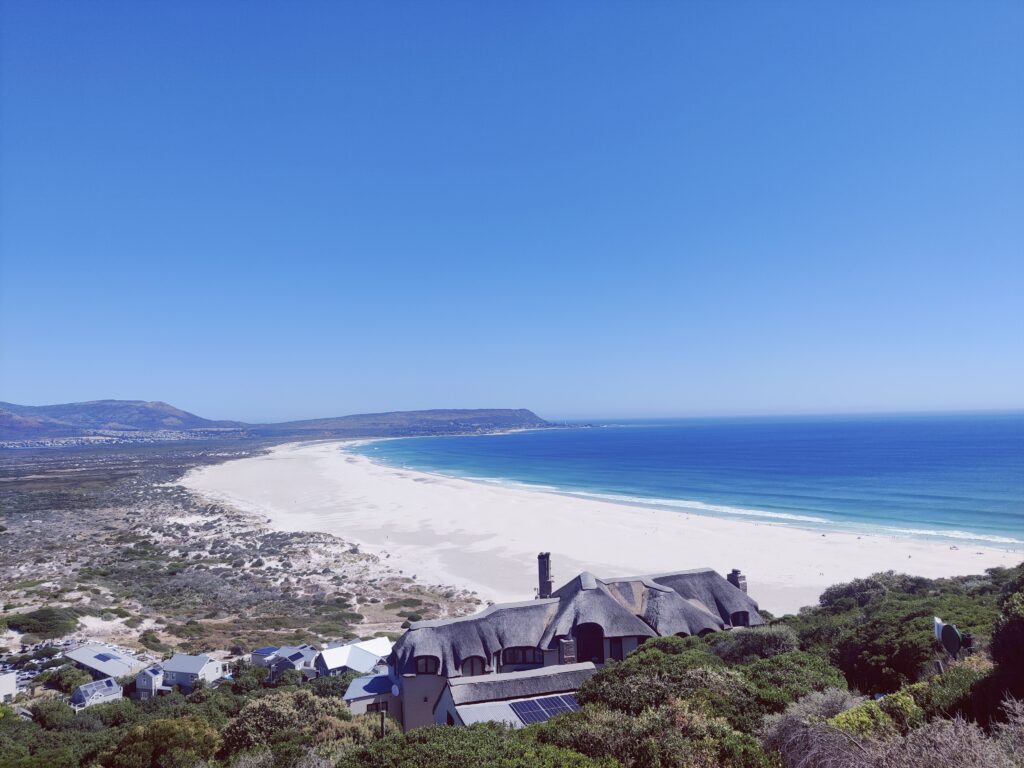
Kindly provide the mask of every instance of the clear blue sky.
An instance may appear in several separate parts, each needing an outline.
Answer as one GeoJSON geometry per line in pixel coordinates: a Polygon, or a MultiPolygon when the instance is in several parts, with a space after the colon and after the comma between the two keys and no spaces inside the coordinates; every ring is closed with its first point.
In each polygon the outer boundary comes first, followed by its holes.
{"type": "Polygon", "coordinates": [[[422,407],[516,406],[557,417],[1024,408],[1024,2],[776,2],[58,2],[9,0],[3,4],[0,46],[0,399],[31,404],[105,398],[162,399],[209,417],[267,420],[422,407]]]}

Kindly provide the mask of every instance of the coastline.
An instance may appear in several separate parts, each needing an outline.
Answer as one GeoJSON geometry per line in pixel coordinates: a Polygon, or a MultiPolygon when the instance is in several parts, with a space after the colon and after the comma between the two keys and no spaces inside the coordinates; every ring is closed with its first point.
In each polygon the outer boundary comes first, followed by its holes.
{"type": "Polygon", "coordinates": [[[531,598],[536,584],[535,563],[537,551],[551,551],[557,585],[586,569],[603,576],[653,573],[708,566],[724,574],[736,567],[746,574],[751,595],[773,614],[787,613],[817,601],[818,594],[832,584],[890,569],[928,577],[981,573],[987,567],[1017,565],[1022,554],[975,546],[956,548],[932,541],[891,536],[817,531],[784,524],[731,519],[458,478],[388,466],[340,449],[366,440],[283,444],[264,455],[191,470],[178,483],[205,497],[263,517],[270,526],[281,530],[331,533],[356,543],[405,573],[433,583],[451,584],[477,591],[481,598],[498,602],[531,598]]]}

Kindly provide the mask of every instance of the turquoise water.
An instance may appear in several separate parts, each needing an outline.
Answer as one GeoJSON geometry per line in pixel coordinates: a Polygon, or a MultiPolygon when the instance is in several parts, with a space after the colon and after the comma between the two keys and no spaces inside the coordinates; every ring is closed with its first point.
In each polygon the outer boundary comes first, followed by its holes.
{"type": "Polygon", "coordinates": [[[951,544],[976,543],[1006,549],[1024,549],[1024,413],[993,415],[957,415],[676,420],[610,423],[587,428],[559,429],[470,437],[433,437],[377,441],[351,449],[382,463],[479,480],[524,485],[594,498],[623,501],[696,513],[821,528],[941,539],[951,544]]]}

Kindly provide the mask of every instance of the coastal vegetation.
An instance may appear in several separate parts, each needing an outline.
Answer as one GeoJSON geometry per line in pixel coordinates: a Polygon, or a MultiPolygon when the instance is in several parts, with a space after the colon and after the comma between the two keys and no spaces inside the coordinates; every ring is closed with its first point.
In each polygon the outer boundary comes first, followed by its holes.
{"type": "MultiPolygon", "coordinates": [[[[697,637],[655,637],[621,662],[609,662],[578,690],[581,710],[515,731],[496,724],[419,729],[403,735],[391,721],[383,739],[375,716],[353,716],[339,699],[348,678],[326,678],[305,683],[287,677],[270,687],[264,670],[239,666],[231,684],[139,702],[124,701],[95,706],[76,714],[58,699],[40,698],[30,704],[32,720],[21,720],[9,707],[0,711],[0,768],[193,768],[199,766],[231,768],[396,768],[400,766],[512,766],[660,768],[839,768],[917,768],[937,764],[1007,768],[1024,765],[1024,679],[1021,642],[1024,625],[1024,566],[964,578],[928,580],[884,573],[829,588],[814,608],[772,620],[768,626],[697,637]],[[976,633],[973,653],[954,660],[935,642],[930,621],[934,611],[976,633]],[[850,654],[855,641],[861,643],[863,654],[850,654]]],[[[408,599],[394,599],[392,609],[413,607],[408,599]]],[[[65,689],[60,675],[50,685],[65,689]]]]}

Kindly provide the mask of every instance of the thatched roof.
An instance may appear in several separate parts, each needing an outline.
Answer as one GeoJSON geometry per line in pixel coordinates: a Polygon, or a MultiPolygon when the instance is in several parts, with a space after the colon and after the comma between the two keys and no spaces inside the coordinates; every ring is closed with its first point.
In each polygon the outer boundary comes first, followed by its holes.
{"type": "Polygon", "coordinates": [[[646,637],[681,634],[693,635],[730,628],[734,614],[745,612],[750,626],[763,624],[756,601],[712,569],[698,569],[673,573],[608,579],[599,579],[585,571],[545,599],[494,605],[475,615],[454,619],[417,622],[397,641],[390,660],[398,674],[415,673],[415,657],[432,656],[440,660],[439,675],[459,678],[463,661],[474,656],[483,658],[486,672],[490,672],[494,654],[502,649],[522,646],[546,649],[556,648],[560,637],[575,636],[576,628],[582,624],[593,623],[601,626],[605,637],[646,637]]]}

